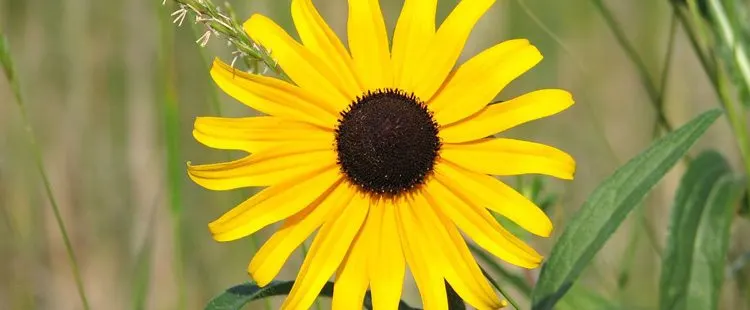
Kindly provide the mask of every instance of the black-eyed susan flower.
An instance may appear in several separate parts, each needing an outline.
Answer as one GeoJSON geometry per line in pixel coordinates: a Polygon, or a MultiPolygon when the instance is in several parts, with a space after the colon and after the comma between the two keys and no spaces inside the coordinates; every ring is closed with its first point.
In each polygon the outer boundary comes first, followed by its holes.
{"type": "Polygon", "coordinates": [[[349,0],[348,51],[308,0],[292,0],[292,16],[302,43],[296,41],[268,18],[254,14],[243,26],[251,38],[269,50],[292,82],[238,71],[217,60],[210,71],[214,80],[228,95],[269,116],[241,118],[197,118],[194,138],[212,148],[248,151],[248,157],[225,163],[189,166],[189,174],[195,182],[211,190],[226,190],[244,187],[267,187],[208,225],[216,241],[231,241],[248,236],[276,222],[285,221],[256,254],[249,265],[250,276],[261,286],[271,282],[293,251],[312,234],[317,231],[291,292],[283,304],[284,309],[308,309],[330,276],[335,278],[333,309],[359,309],[369,287],[375,309],[395,309],[400,299],[407,265],[414,278],[426,309],[447,309],[445,280],[466,302],[480,309],[495,309],[505,305],[483,275],[467,247],[463,234],[488,252],[512,264],[526,268],[538,267],[543,257],[498,224],[489,211],[499,213],[535,235],[549,236],[553,227],[548,217],[533,203],[493,176],[543,174],[571,180],[576,163],[569,155],[551,146],[491,136],[512,127],[562,111],[573,103],[570,93],[555,88],[535,91],[498,104],[487,105],[506,85],[543,59],[539,51],[526,40],[510,40],[493,46],[454,69],[455,63],[474,25],[495,0],[462,0],[436,31],[435,26],[436,0],[406,0],[397,23],[391,48],[377,0],[349,0]]]}

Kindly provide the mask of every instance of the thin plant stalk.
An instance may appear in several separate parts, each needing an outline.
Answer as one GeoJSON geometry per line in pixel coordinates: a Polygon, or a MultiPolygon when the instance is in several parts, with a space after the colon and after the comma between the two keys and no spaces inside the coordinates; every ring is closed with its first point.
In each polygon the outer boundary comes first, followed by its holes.
{"type": "Polygon", "coordinates": [[[495,288],[496,289],[501,293],[508,302],[510,305],[514,307],[514,309],[518,310],[523,309],[518,306],[518,305],[513,298],[510,297],[510,294],[504,290],[498,284],[486,271],[483,267],[479,266],[480,269],[484,275],[495,288]]]}
{"type": "MultiPolygon", "coordinates": [[[[721,104],[724,108],[731,127],[734,133],[743,163],[746,175],[750,178],[750,134],[748,126],[744,119],[744,115],[742,107],[732,99],[727,86],[727,78],[722,75],[719,67],[713,62],[702,46],[700,40],[704,40],[700,35],[705,33],[700,17],[696,17],[680,7],[678,3],[670,1],[679,20],[688,35],[689,40],[704,70],[708,76],[721,104]]],[[[750,194],[750,182],[747,182],[747,193],[750,194]]],[[[688,0],[688,4],[693,3],[688,0]]],[[[750,208],[750,200],[748,200],[749,206],[750,208]]]]}
{"type": "Polygon", "coordinates": [[[627,56],[635,65],[643,85],[647,93],[656,112],[657,120],[664,129],[669,132],[673,130],[673,127],[667,118],[662,108],[659,103],[660,99],[660,95],[658,89],[653,80],[648,72],[646,64],[636,51],[634,47],[628,40],[619,24],[615,19],[613,14],[601,0],[591,0],[592,3],[602,16],[609,29],[612,31],[618,43],[624,50],[627,56]]]}
{"type": "MultiPolygon", "coordinates": [[[[669,83],[669,74],[671,67],[672,61],[671,61],[674,49],[677,25],[678,23],[676,15],[676,12],[673,12],[670,18],[669,37],[668,36],[667,48],[663,62],[663,67],[662,67],[659,85],[657,105],[657,109],[664,112],[664,106],[666,99],[666,94],[669,83]]],[[[658,138],[660,126],[658,121],[654,124],[653,135],[654,139],[658,138]]]]}
{"type": "Polygon", "coordinates": [[[158,60],[161,74],[159,75],[157,88],[159,92],[157,102],[162,113],[166,148],[166,160],[167,168],[166,172],[169,202],[173,233],[173,268],[175,275],[175,280],[178,287],[178,309],[186,309],[187,296],[184,270],[182,236],[182,209],[181,182],[183,174],[179,143],[180,126],[175,73],[176,70],[174,60],[169,56],[174,54],[174,41],[170,24],[165,10],[161,7],[157,9],[160,18],[161,38],[158,60]]]}
{"type": "MultiPolygon", "coordinates": [[[[725,44],[732,48],[732,55],[734,58],[734,64],[737,68],[742,81],[745,84],[741,86],[750,92],[750,58],[744,45],[739,43],[728,19],[726,11],[721,3],[716,0],[708,0],[709,9],[713,12],[712,16],[716,19],[719,30],[718,32],[725,44]]],[[[746,122],[744,120],[744,110],[741,105],[736,103],[732,100],[724,103],[730,123],[735,133],[740,151],[744,164],[746,175],[750,176],[750,138],[748,138],[748,130],[746,122]]],[[[746,182],[747,186],[747,193],[750,194],[750,183],[746,182]]]]}
{"type": "Polygon", "coordinates": [[[74,278],[78,294],[84,309],[86,310],[90,309],[83,283],[77,259],[67,231],[65,223],[62,217],[47,174],[44,165],[41,148],[39,146],[33,128],[29,119],[27,110],[23,100],[17,78],[15,74],[9,47],[5,36],[0,34],[0,63],[2,63],[5,75],[9,83],[17,105],[19,109],[22,123],[24,127],[30,146],[36,168],[41,177],[47,198],[52,208],[56,223],[61,234],[74,278]]]}
{"type": "MultiPolygon", "coordinates": [[[[516,0],[523,12],[545,33],[572,59],[575,66],[582,75],[588,75],[581,62],[566,44],[531,10],[525,2],[524,0],[516,0]]],[[[602,139],[607,148],[607,150],[618,166],[622,163],[618,157],[610,140],[606,137],[604,127],[600,121],[596,112],[590,101],[584,99],[583,104],[591,115],[590,122],[595,129],[593,132],[602,139]]]]}

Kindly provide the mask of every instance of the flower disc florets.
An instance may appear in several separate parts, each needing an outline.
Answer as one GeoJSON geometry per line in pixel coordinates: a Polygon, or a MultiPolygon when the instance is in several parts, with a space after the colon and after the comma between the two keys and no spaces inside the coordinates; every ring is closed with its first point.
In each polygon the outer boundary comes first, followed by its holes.
{"type": "Polygon", "coordinates": [[[369,92],[351,104],[349,108],[343,112],[336,130],[336,147],[340,169],[347,176],[348,180],[366,192],[380,196],[397,196],[410,191],[424,183],[427,177],[432,173],[441,145],[438,135],[438,125],[424,103],[412,94],[408,94],[400,90],[387,89],[369,92]]]}

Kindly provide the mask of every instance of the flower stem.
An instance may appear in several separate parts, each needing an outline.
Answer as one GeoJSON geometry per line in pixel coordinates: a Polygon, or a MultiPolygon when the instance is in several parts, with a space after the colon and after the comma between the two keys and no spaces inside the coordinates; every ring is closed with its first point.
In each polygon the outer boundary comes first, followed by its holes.
{"type": "Polygon", "coordinates": [[[66,229],[65,223],[61,215],[58,205],[51,188],[51,184],[45,170],[41,151],[29,119],[27,110],[23,100],[15,73],[9,48],[6,37],[0,33],[0,62],[4,70],[5,75],[8,80],[21,116],[21,120],[25,130],[31,149],[36,167],[42,179],[46,195],[52,208],[57,226],[61,233],[74,278],[79,297],[85,310],[90,309],[74,250],[66,229]]]}

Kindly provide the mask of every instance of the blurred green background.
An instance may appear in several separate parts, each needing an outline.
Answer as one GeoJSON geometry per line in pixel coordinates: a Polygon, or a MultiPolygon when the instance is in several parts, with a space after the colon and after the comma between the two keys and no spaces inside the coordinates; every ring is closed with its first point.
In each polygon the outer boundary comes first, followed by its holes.
{"type": "MultiPolygon", "coordinates": [[[[228,160],[227,153],[202,147],[190,137],[195,116],[217,115],[238,116],[255,113],[218,91],[208,76],[207,63],[216,56],[230,62],[232,50],[222,38],[212,37],[205,49],[194,43],[205,30],[188,18],[181,27],[171,24],[174,3],[159,0],[95,1],[83,0],[0,0],[0,30],[8,36],[23,96],[42,151],[44,163],[70,235],[92,309],[201,309],[212,296],[229,286],[248,280],[245,270],[256,246],[250,238],[222,245],[213,241],[205,225],[254,191],[210,192],[189,181],[184,170],[186,161],[202,163],[228,160]]],[[[655,115],[634,68],[589,0],[500,0],[480,21],[466,46],[462,61],[499,41],[521,37],[530,39],[544,54],[545,60],[498,96],[502,100],[538,88],[565,88],[572,92],[578,104],[558,115],[525,125],[504,135],[552,144],[572,154],[578,162],[577,178],[570,183],[546,178],[547,190],[561,194],[558,203],[548,211],[560,235],[565,223],[595,186],[613,170],[649,145],[654,136],[655,115]]],[[[65,249],[35,165],[19,112],[5,78],[0,78],[0,305],[0,309],[82,309],[65,249]]],[[[652,309],[657,307],[660,254],[666,235],[669,209],[683,166],[678,166],[614,235],[560,307],[587,309],[586,300],[603,297],[621,309],[652,309]]],[[[715,95],[682,30],[678,27],[667,82],[666,103],[667,119],[679,126],[700,112],[718,105],[715,95]]],[[[658,81],[665,59],[670,27],[671,9],[666,0],[606,1],[646,62],[652,76],[658,81]]],[[[232,0],[237,16],[243,20],[255,12],[268,15],[294,34],[288,0],[232,0]]],[[[747,282],[750,267],[727,277],[721,300],[722,309],[750,309],[747,282]]],[[[739,167],[737,152],[726,120],[722,118],[692,151],[717,148],[739,167]]],[[[345,0],[315,0],[320,11],[340,36],[345,37],[347,8],[345,0]]],[[[746,220],[734,220],[729,256],[730,262],[750,250],[750,226],[746,220]]],[[[381,0],[391,34],[403,0],[381,0]]],[[[302,258],[300,253],[290,260],[279,278],[293,280],[302,258]]],[[[555,236],[550,239],[530,238],[530,243],[547,255],[555,236]]],[[[437,20],[441,22],[458,0],[441,0],[437,20]]],[[[418,305],[418,293],[410,286],[404,299],[418,305]]],[[[533,282],[539,270],[527,272],[508,267],[533,282]]],[[[260,244],[273,230],[267,229],[255,236],[260,244]]],[[[253,309],[265,306],[260,302],[249,305],[253,309]]],[[[273,299],[275,309],[281,299],[273,299]]]]}

